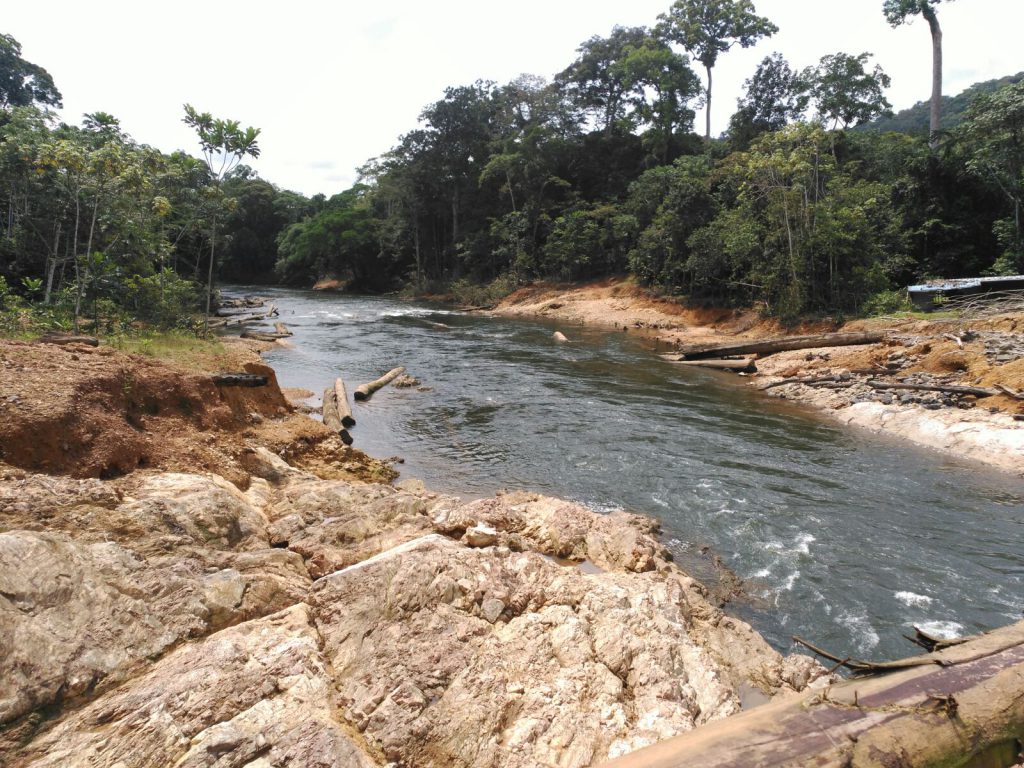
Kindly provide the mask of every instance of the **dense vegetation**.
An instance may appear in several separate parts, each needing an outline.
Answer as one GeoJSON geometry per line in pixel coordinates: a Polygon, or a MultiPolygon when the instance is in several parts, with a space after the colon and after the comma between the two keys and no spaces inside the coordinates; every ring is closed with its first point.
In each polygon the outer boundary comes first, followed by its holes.
{"type": "MultiPolygon", "coordinates": [[[[766,57],[748,80],[727,132],[716,140],[693,133],[694,107],[711,101],[713,64],[733,46],[749,46],[777,31],[747,0],[677,0],[652,28],[617,28],[581,43],[576,56],[552,81],[526,75],[506,84],[480,81],[447,89],[391,151],[365,163],[359,185],[334,196],[306,198],[263,181],[239,161],[258,154],[257,132],[186,109],[186,121],[198,130],[204,161],[180,152],[168,155],[132,141],[109,114],[88,114],[80,127],[58,124],[47,108],[60,105],[60,94],[45,70],[22,59],[17,41],[0,35],[0,304],[17,293],[48,308],[56,323],[129,314],[166,324],[178,321],[185,305],[197,306],[213,266],[223,279],[266,279],[300,286],[333,276],[360,290],[446,290],[453,285],[487,285],[503,292],[532,279],[582,280],[625,271],[668,292],[720,303],[757,303],[779,316],[885,308],[894,288],[924,277],[1020,272],[1024,267],[1020,206],[1024,195],[1024,83],[1016,79],[951,100],[959,113],[929,145],[927,122],[904,133],[852,130],[892,113],[883,93],[890,81],[869,55],[838,52],[795,68],[779,53],[766,57]]],[[[935,16],[934,0],[885,0],[897,21],[923,9],[935,16]]]]}

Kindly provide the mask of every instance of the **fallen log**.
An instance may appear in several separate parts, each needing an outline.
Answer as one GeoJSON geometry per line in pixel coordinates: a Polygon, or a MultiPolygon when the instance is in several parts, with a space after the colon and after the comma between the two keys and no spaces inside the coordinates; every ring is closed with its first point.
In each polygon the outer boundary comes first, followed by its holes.
{"type": "Polygon", "coordinates": [[[267,342],[273,342],[290,337],[293,334],[287,333],[275,333],[247,330],[245,330],[240,334],[241,338],[250,339],[267,342]]]}
{"type": "Polygon", "coordinates": [[[1024,729],[1024,621],[908,661],[901,667],[887,666],[886,672],[840,682],[828,687],[778,699],[632,753],[606,764],[610,768],[680,768],[699,765],[703,768],[737,768],[749,766],[873,766],[896,765],[906,768],[940,765],[1013,765],[1019,748],[1017,739],[1024,729]]]}
{"type": "Polygon", "coordinates": [[[40,343],[60,345],[71,344],[82,344],[95,347],[99,347],[99,340],[94,337],[79,335],[53,334],[46,334],[39,339],[40,343]]]}
{"type": "MultiPolygon", "coordinates": [[[[762,388],[762,391],[776,387],[792,384],[799,384],[810,385],[825,382],[835,382],[844,381],[836,375],[829,375],[829,376],[794,378],[789,378],[770,383],[762,388]]],[[[851,379],[848,383],[850,385],[857,383],[851,379]]]]}
{"type": "Polygon", "coordinates": [[[282,337],[289,337],[295,335],[282,323],[279,322],[274,324],[275,332],[282,337]]]}
{"type": "Polygon", "coordinates": [[[345,385],[342,379],[338,378],[335,382],[335,393],[342,424],[346,427],[350,428],[356,426],[356,421],[353,416],[348,401],[348,397],[345,385]]]}
{"type": "Polygon", "coordinates": [[[816,348],[873,344],[885,340],[885,332],[857,332],[855,333],[838,333],[788,337],[723,345],[699,345],[679,348],[678,352],[682,358],[691,360],[713,358],[719,359],[730,356],[754,354],[763,356],[785,351],[816,348]]]}
{"type": "Polygon", "coordinates": [[[352,445],[353,439],[347,428],[355,424],[348,407],[347,396],[341,379],[337,379],[334,386],[325,389],[323,397],[322,420],[325,426],[338,433],[344,445],[352,445]],[[345,423],[345,413],[350,423],[345,423]]]}
{"type": "Polygon", "coordinates": [[[737,372],[753,373],[757,372],[755,361],[752,358],[748,359],[718,359],[684,360],[670,359],[670,356],[663,356],[669,362],[676,365],[700,367],[737,372]]]}
{"type": "Polygon", "coordinates": [[[902,390],[938,392],[948,394],[972,395],[978,397],[991,397],[999,394],[998,390],[975,387],[950,385],[933,385],[898,383],[887,383],[869,379],[866,384],[876,390],[902,390]]]}
{"type": "Polygon", "coordinates": [[[267,386],[269,380],[267,376],[244,373],[213,374],[212,379],[215,385],[220,386],[253,387],[267,386]]]}
{"type": "MultiPolygon", "coordinates": [[[[223,321],[224,326],[239,324],[245,324],[253,322],[257,322],[278,316],[279,312],[275,306],[271,305],[269,309],[266,313],[256,313],[243,316],[238,316],[229,318],[223,321]]],[[[215,321],[208,317],[208,327],[213,325],[215,321]]]]}
{"type": "Polygon", "coordinates": [[[363,384],[356,388],[354,395],[355,400],[363,401],[369,399],[375,392],[383,387],[405,372],[405,368],[400,366],[390,371],[383,376],[369,383],[363,384]]]}

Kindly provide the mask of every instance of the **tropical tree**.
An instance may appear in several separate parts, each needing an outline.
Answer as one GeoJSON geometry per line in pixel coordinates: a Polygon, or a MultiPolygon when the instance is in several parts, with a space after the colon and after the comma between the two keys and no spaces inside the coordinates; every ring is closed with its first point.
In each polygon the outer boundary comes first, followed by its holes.
{"type": "Polygon", "coordinates": [[[807,84],[809,97],[814,107],[819,121],[833,130],[844,129],[864,123],[882,115],[891,113],[891,105],[884,96],[884,89],[890,87],[891,79],[878,64],[870,71],[865,68],[872,54],[865,52],[856,56],[840,53],[824,56],[816,67],[810,67],[804,70],[802,77],[807,84]]]}
{"type": "Polygon", "coordinates": [[[807,83],[789,65],[780,53],[774,53],[764,58],[752,77],[745,81],[746,94],[738,100],[738,110],[730,119],[730,137],[740,148],[745,148],[758,136],[764,133],[779,130],[802,115],[807,106],[807,83]]]}
{"type": "Polygon", "coordinates": [[[626,74],[624,80],[636,95],[633,101],[635,123],[649,126],[648,135],[655,155],[661,163],[669,163],[674,138],[678,132],[691,132],[695,115],[689,105],[700,92],[700,81],[690,67],[687,57],[677,54],[662,40],[650,35],[638,46],[628,48],[625,57],[617,67],[626,74]]]}
{"type": "Polygon", "coordinates": [[[223,201],[221,185],[226,176],[247,156],[257,158],[261,152],[256,141],[261,129],[250,127],[243,129],[238,121],[216,119],[209,113],[199,113],[190,104],[185,104],[183,121],[197,132],[204,160],[209,170],[213,186],[211,198],[212,208],[210,222],[210,251],[206,296],[206,317],[204,328],[208,322],[212,296],[216,246],[218,207],[223,201]]]}
{"type": "Polygon", "coordinates": [[[769,37],[778,31],[778,27],[766,18],[757,15],[752,0],[675,0],[668,12],[660,15],[657,31],[665,40],[679,44],[705,67],[707,79],[705,94],[706,122],[706,139],[711,138],[712,71],[720,55],[738,44],[743,48],[751,47],[764,37],[769,37]]]}
{"type": "Polygon", "coordinates": [[[579,107],[592,117],[605,133],[609,134],[628,125],[627,120],[634,97],[636,85],[622,65],[631,50],[641,47],[649,34],[647,28],[615,26],[607,38],[595,36],[582,43],[577,50],[579,56],[570,66],[556,76],[555,81],[579,107]]]}
{"type": "Polygon", "coordinates": [[[1004,252],[997,263],[996,272],[1014,272],[1024,269],[1024,222],[1022,218],[1024,203],[1024,81],[1001,89],[995,93],[980,95],[972,104],[962,128],[962,135],[970,152],[968,166],[999,189],[1008,201],[1012,210],[1010,217],[997,223],[997,236],[1004,248],[1004,252]]]}
{"type": "Polygon", "coordinates": [[[28,106],[35,104],[61,108],[61,95],[55,86],[51,76],[44,68],[26,61],[21,56],[21,44],[10,35],[0,34],[0,107],[28,106]]]}
{"type": "Polygon", "coordinates": [[[932,43],[932,89],[930,101],[929,144],[933,149],[937,146],[940,127],[942,100],[942,80],[943,74],[942,33],[935,7],[943,0],[884,0],[883,11],[888,22],[894,27],[904,24],[909,17],[917,15],[924,17],[928,24],[932,43]]]}

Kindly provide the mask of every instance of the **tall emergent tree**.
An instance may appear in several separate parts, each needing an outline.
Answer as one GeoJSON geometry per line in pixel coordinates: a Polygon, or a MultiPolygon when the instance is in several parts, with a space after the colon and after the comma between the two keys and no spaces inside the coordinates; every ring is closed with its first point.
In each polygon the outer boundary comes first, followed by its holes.
{"type": "Polygon", "coordinates": [[[778,31],[778,27],[766,18],[756,15],[752,0],[675,0],[668,12],[659,16],[658,34],[668,41],[679,44],[704,66],[707,74],[707,83],[705,93],[706,121],[706,139],[711,137],[712,71],[720,54],[729,50],[737,44],[744,48],[752,47],[760,38],[769,37],[778,31]]]}
{"type": "Polygon", "coordinates": [[[908,17],[920,14],[928,22],[932,43],[932,90],[930,102],[929,145],[934,149],[937,144],[940,127],[942,90],[942,33],[935,7],[943,0],[884,0],[883,11],[888,22],[894,27],[906,22],[908,17]]]}
{"type": "MultiPolygon", "coordinates": [[[[214,119],[210,113],[198,113],[190,104],[184,104],[185,123],[196,130],[205,161],[210,173],[217,204],[222,196],[221,185],[226,176],[238,165],[245,156],[258,157],[261,151],[256,142],[261,129],[250,127],[242,129],[238,121],[214,119]]],[[[205,325],[208,321],[212,294],[217,224],[217,212],[215,207],[211,215],[210,256],[208,272],[205,325]]]]}
{"type": "Polygon", "coordinates": [[[15,107],[36,104],[62,107],[61,95],[55,86],[51,76],[44,68],[26,61],[21,56],[21,44],[10,35],[0,34],[0,107],[15,107]]]}

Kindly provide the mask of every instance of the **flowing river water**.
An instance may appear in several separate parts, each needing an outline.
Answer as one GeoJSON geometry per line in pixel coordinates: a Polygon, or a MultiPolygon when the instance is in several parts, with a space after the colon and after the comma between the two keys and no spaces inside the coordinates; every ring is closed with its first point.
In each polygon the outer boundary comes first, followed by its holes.
{"type": "Polygon", "coordinates": [[[655,356],[652,342],[606,329],[558,326],[543,321],[480,317],[398,300],[262,288],[232,290],[270,296],[294,335],[290,345],[264,354],[283,386],[321,391],[339,375],[352,388],[402,364],[430,390],[386,388],[355,408],[354,445],[377,457],[402,456],[401,476],[422,479],[429,488],[473,499],[507,487],[573,499],[601,512],[621,508],[659,518],[664,540],[684,568],[700,568],[707,546],[746,582],[748,594],[726,610],[752,623],[778,650],[789,651],[797,634],[846,657],[901,658],[917,650],[901,637],[915,625],[937,633],[971,633],[1019,620],[1024,610],[1024,480],[881,437],[837,427],[820,416],[758,393],[730,376],[672,366],[655,356]],[[573,341],[559,345],[550,338],[557,327],[573,341]]]}

